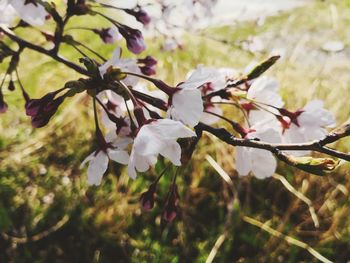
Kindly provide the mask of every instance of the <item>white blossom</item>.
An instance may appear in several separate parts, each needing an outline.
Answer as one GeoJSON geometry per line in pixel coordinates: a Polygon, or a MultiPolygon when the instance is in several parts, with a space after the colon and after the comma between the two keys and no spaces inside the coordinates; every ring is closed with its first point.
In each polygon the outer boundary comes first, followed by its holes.
{"type": "Polygon", "coordinates": [[[269,110],[270,112],[264,110],[258,109],[251,110],[249,113],[249,119],[250,123],[254,125],[256,123],[267,118],[276,123],[276,119],[274,115],[269,112],[279,114],[277,110],[272,107],[266,106],[269,105],[279,108],[283,107],[284,103],[281,97],[278,92],[279,90],[279,85],[277,81],[273,78],[263,76],[255,80],[250,87],[247,93],[247,98],[254,101],[262,103],[260,106],[269,110]]]}
{"type": "MultiPolygon", "coordinates": [[[[240,176],[246,176],[251,172],[256,178],[263,179],[272,176],[276,170],[277,164],[276,160],[272,153],[266,150],[253,148],[243,147],[238,146],[236,149],[236,170],[240,176]]],[[[279,132],[275,129],[268,127],[268,125],[265,121],[265,123],[260,123],[257,125],[250,128],[255,131],[248,133],[247,138],[248,139],[258,138],[262,141],[270,143],[277,143],[281,141],[281,137],[279,132]]]]}
{"type": "MultiPolygon", "coordinates": [[[[313,100],[308,103],[305,107],[300,110],[301,114],[297,116],[295,122],[290,122],[290,126],[284,131],[283,136],[283,141],[286,143],[299,143],[310,142],[310,141],[323,139],[328,133],[326,128],[330,128],[334,127],[336,123],[333,114],[327,110],[323,108],[324,104],[322,100],[313,100]]],[[[310,152],[306,151],[294,151],[289,153],[296,155],[306,155],[310,152]]]]}
{"type": "Polygon", "coordinates": [[[110,137],[106,137],[106,142],[112,144],[104,150],[100,149],[91,153],[82,163],[80,167],[82,168],[86,163],[90,163],[89,164],[87,172],[88,182],[89,185],[101,185],[102,178],[108,167],[109,160],[112,160],[121,164],[127,164],[129,160],[129,154],[124,150],[131,141],[131,139],[126,137],[124,138],[119,138],[110,135],[110,137]]]}
{"type": "Polygon", "coordinates": [[[197,136],[194,132],[182,124],[181,122],[168,119],[159,119],[146,124],[141,127],[135,139],[130,156],[128,167],[129,176],[134,179],[136,178],[136,170],[140,172],[144,172],[148,170],[150,166],[152,166],[156,163],[158,154],[170,160],[174,165],[179,166],[181,165],[181,148],[177,141],[178,138],[183,138],[197,136]]]}
{"type": "Polygon", "coordinates": [[[168,116],[175,120],[181,121],[185,124],[193,127],[193,126],[197,125],[201,118],[204,110],[202,96],[201,92],[199,89],[203,84],[214,81],[218,77],[215,72],[206,68],[202,67],[198,67],[190,76],[185,82],[181,83],[177,86],[178,90],[173,94],[172,98],[172,102],[170,107],[168,111],[168,116]]]}

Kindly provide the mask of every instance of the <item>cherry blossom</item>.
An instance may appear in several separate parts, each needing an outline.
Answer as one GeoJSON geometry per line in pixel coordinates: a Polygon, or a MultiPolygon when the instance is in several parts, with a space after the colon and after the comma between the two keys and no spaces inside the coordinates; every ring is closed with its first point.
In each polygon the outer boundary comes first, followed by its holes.
{"type": "Polygon", "coordinates": [[[127,46],[128,49],[135,54],[139,54],[145,50],[146,49],[146,45],[142,34],[138,29],[134,29],[127,26],[126,25],[118,24],[118,29],[121,35],[125,38],[127,46]]]}
{"type": "MultiPolygon", "coordinates": [[[[283,133],[283,141],[287,143],[301,143],[310,141],[323,139],[327,133],[327,129],[325,128],[330,128],[334,127],[336,123],[333,114],[324,108],[324,103],[320,100],[313,100],[308,103],[305,107],[301,109],[296,112],[295,117],[284,117],[286,121],[289,126],[283,128],[285,129],[283,133]]],[[[307,151],[293,151],[292,154],[295,155],[304,155],[310,153],[307,151]]]]}
{"type": "Polygon", "coordinates": [[[168,116],[171,116],[172,119],[181,121],[181,122],[192,127],[198,124],[202,116],[204,110],[202,96],[201,92],[199,89],[203,84],[214,81],[218,77],[217,72],[210,69],[199,66],[190,76],[185,82],[179,84],[176,88],[177,89],[172,96],[171,105],[168,111],[168,116]]]}
{"type": "Polygon", "coordinates": [[[81,169],[86,163],[90,163],[89,164],[87,172],[88,182],[89,185],[101,185],[102,178],[108,167],[109,160],[112,160],[118,163],[123,164],[127,164],[129,160],[129,154],[124,150],[128,144],[132,141],[129,137],[120,138],[115,136],[114,134],[110,133],[109,136],[106,136],[106,143],[105,147],[103,147],[93,152],[88,156],[86,158],[82,163],[80,167],[81,169]]]}
{"type": "MultiPolygon", "coordinates": [[[[256,178],[263,179],[272,176],[275,171],[277,166],[277,162],[275,158],[272,153],[266,150],[244,147],[236,147],[236,170],[240,176],[246,176],[251,172],[256,178]]],[[[248,133],[246,137],[248,139],[252,139],[256,138],[261,140],[265,142],[273,143],[277,143],[281,141],[281,137],[279,132],[275,129],[268,126],[266,122],[262,122],[250,128],[251,132],[248,133]]]]}
{"type": "Polygon", "coordinates": [[[136,178],[136,170],[140,172],[144,172],[148,170],[150,166],[152,166],[156,163],[158,154],[170,160],[174,165],[179,166],[181,165],[181,148],[177,141],[178,138],[183,138],[197,136],[194,132],[182,124],[181,122],[168,119],[161,119],[157,120],[152,120],[147,124],[143,125],[140,129],[135,139],[130,156],[128,167],[129,176],[134,179],[136,178]]]}
{"type": "Polygon", "coordinates": [[[275,108],[279,108],[283,107],[284,103],[281,97],[278,93],[279,89],[279,83],[273,78],[264,76],[255,80],[249,88],[246,96],[249,101],[244,105],[244,99],[242,104],[246,109],[249,113],[249,120],[251,124],[254,124],[268,118],[273,122],[277,123],[277,121],[272,113],[278,114],[278,112],[275,108]],[[251,101],[254,101],[261,105],[262,109],[256,108],[251,101]],[[267,111],[263,109],[268,109],[267,111]],[[269,107],[269,105],[273,107],[269,107]]]}

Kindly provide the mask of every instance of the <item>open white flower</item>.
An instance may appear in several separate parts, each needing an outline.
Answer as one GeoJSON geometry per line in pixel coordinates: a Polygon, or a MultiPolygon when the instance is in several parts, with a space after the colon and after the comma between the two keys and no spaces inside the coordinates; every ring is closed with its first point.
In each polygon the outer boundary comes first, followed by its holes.
{"type": "Polygon", "coordinates": [[[215,71],[207,68],[202,67],[198,67],[190,76],[185,82],[179,84],[177,87],[178,90],[173,94],[172,99],[171,105],[168,111],[168,114],[172,119],[180,121],[187,125],[192,127],[198,124],[204,111],[202,96],[201,92],[198,88],[202,86],[203,84],[214,81],[218,76],[215,71]]]}
{"type": "MultiPolygon", "coordinates": [[[[135,59],[124,59],[120,58],[121,54],[121,50],[118,46],[113,53],[112,58],[99,67],[100,74],[102,78],[109,68],[112,67],[120,68],[122,71],[135,73],[138,74],[142,74],[140,69],[137,64],[137,60],[135,59]]],[[[134,76],[128,75],[124,80],[123,78],[123,82],[127,85],[133,86],[137,84],[138,80],[138,78],[134,76]]]]}
{"type": "MultiPolygon", "coordinates": [[[[271,112],[278,114],[277,110],[271,107],[265,106],[269,105],[280,108],[283,107],[284,103],[280,95],[278,94],[279,86],[278,82],[273,78],[263,76],[255,80],[250,87],[247,93],[247,98],[254,101],[262,103],[266,105],[262,105],[262,107],[267,108],[271,112]]],[[[268,112],[263,110],[254,109],[249,112],[249,119],[250,123],[254,125],[255,123],[259,122],[263,119],[269,118],[272,121],[276,121],[274,115],[268,112]]]]}
{"type": "Polygon", "coordinates": [[[46,18],[48,14],[45,9],[41,4],[34,2],[36,1],[15,0],[10,0],[12,1],[8,1],[16,11],[22,20],[33,26],[41,26],[45,24],[46,18]]]}
{"type": "MultiPolygon", "coordinates": [[[[283,137],[283,141],[286,143],[299,143],[310,142],[310,141],[323,139],[328,133],[326,128],[330,128],[334,127],[336,123],[333,114],[327,110],[323,108],[324,104],[322,100],[312,100],[302,109],[298,111],[302,113],[297,116],[295,120],[291,120],[290,125],[287,129],[284,130],[283,137]]],[[[304,151],[293,151],[291,154],[300,156],[308,154],[310,152],[304,151]]]]}
{"type": "Polygon", "coordinates": [[[112,160],[121,164],[127,164],[129,160],[129,154],[124,150],[127,146],[132,141],[129,137],[119,138],[110,135],[106,137],[106,142],[110,144],[106,149],[100,149],[91,153],[82,163],[80,166],[82,168],[88,161],[89,163],[87,172],[88,182],[89,185],[101,185],[102,178],[108,167],[109,160],[112,160]]]}
{"type": "Polygon", "coordinates": [[[159,119],[146,124],[141,127],[135,139],[130,156],[128,167],[129,176],[134,179],[136,178],[136,170],[140,172],[144,172],[148,170],[150,166],[152,166],[156,163],[158,154],[170,160],[174,165],[179,166],[181,165],[181,148],[177,141],[178,138],[183,138],[197,136],[194,132],[182,124],[181,122],[168,119],[159,119]]]}
{"type": "MultiPolygon", "coordinates": [[[[272,153],[266,150],[253,148],[243,147],[236,147],[236,170],[240,176],[246,176],[251,172],[256,178],[263,179],[272,176],[276,170],[277,164],[276,160],[272,153]]],[[[269,127],[265,124],[260,124],[257,126],[253,126],[251,130],[256,130],[256,131],[248,133],[247,138],[250,139],[257,138],[265,142],[273,143],[277,143],[281,141],[281,137],[279,132],[275,129],[269,127]]]]}

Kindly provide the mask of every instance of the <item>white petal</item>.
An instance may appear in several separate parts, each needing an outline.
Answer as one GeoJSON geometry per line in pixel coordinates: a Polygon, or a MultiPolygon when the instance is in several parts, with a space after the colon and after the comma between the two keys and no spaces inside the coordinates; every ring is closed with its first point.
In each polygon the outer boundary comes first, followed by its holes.
{"type": "Polygon", "coordinates": [[[247,98],[255,100],[258,102],[260,102],[271,105],[277,107],[281,107],[285,104],[284,103],[278,93],[279,86],[277,81],[275,79],[264,76],[259,78],[254,81],[249,89],[247,94],[247,98]]]}
{"type": "Polygon", "coordinates": [[[33,26],[40,26],[44,24],[46,20],[46,17],[48,14],[43,6],[39,4],[35,5],[31,3],[25,5],[23,0],[11,0],[10,3],[13,7],[18,13],[21,18],[22,19],[29,24],[33,26]]]}
{"type": "Polygon", "coordinates": [[[128,165],[128,174],[130,178],[135,179],[137,175],[136,170],[140,172],[144,172],[148,170],[150,166],[152,166],[156,163],[157,159],[155,155],[144,156],[138,155],[133,147],[130,157],[128,165]]]}
{"type": "Polygon", "coordinates": [[[187,80],[183,83],[182,83],[177,87],[184,89],[196,89],[206,83],[213,82],[214,82],[220,78],[220,72],[216,69],[212,68],[208,68],[200,66],[198,66],[196,70],[194,70],[187,80]]]}
{"type": "Polygon", "coordinates": [[[202,96],[200,91],[196,89],[183,89],[176,92],[173,96],[172,101],[172,105],[170,109],[170,114],[174,120],[178,120],[189,126],[193,126],[197,125],[202,115],[204,109],[203,104],[202,96]]]}
{"type": "Polygon", "coordinates": [[[250,124],[254,126],[258,125],[259,126],[263,123],[271,123],[268,125],[273,125],[273,127],[280,127],[280,125],[278,121],[274,115],[268,112],[261,110],[251,110],[249,113],[249,120],[250,124]]]}
{"type": "Polygon", "coordinates": [[[82,169],[86,163],[91,161],[95,156],[96,151],[95,153],[95,151],[93,152],[84,159],[80,166],[80,169],[82,169]]]}
{"type": "Polygon", "coordinates": [[[261,179],[269,177],[273,175],[276,169],[277,165],[276,159],[275,158],[271,152],[265,150],[259,149],[251,149],[252,167],[252,172],[257,178],[261,179]]]}
{"type": "Polygon", "coordinates": [[[5,26],[7,27],[12,26],[13,23],[15,18],[18,17],[17,13],[13,7],[6,1],[0,1],[0,26],[5,26]]]}
{"type": "Polygon", "coordinates": [[[335,119],[332,113],[329,111],[323,108],[323,101],[319,100],[314,100],[310,102],[303,108],[304,112],[298,117],[299,124],[302,126],[306,125],[310,125],[314,126],[317,125],[321,127],[334,127],[336,123],[335,119]]]}
{"type": "Polygon", "coordinates": [[[103,175],[107,169],[108,167],[108,162],[109,160],[107,155],[102,151],[100,151],[89,163],[88,171],[87,172],[88,180],[88,184],[91,185],[100,185],[103,175]]]}
{"type": "Polygon", "coordinates": [[[185,126],[180,122],[169,119],[161,119],[151,123],[150,124],[149,126],[145,126],[145,128],[149,129],[151,133],[156,134],[161,138],[166,139],[175,139],[179,138],[192,137],[197,135],[192,131],[192,130],[185,126]]]}
{"type": "MultiPolygon", "coordinates": [[[[220,120],[220,118],[214,115],[204,112],[203,113],[200,121],[208,125],[210,125],[214,124],[220,120]]],[[[221,108],[217,106],[211,106],[206,108],[206,111],[212,112],[219,115],[222,115],[223,112],[221,108]]]]}
{"type": "Polygon", "coordinates": [[[238,173],[240,176],[244,176],[248,175],[252,168],[252,162],[250,154],[250,149],[249,149],[245,147],[236,147],[236,169],[238,173]]]}
{"type": "Polygon", "coordinates": [[[259,123],[260,125],[261,126],[257,125],[252,126],[252,129],[255,129],[255,132],[252,132],[248,134],[248,138],[252,139],[254,138],[258,138],[262,141],[270,143],[280,143],[282,140],[282,138],[279,130],[278,127],[269,126],[268,127],[269,123],[259,123]]]}
{"type": "Polygon", "coordinates": [[[110,159],[121,164],[128,164],[129,158],[129,156],[127,152],[125,151],[116,150],[108,149],[108,155],[109,159],[110,159]]]}
{"type": "Polygon", "coordinates": [[[169,141],[166,148],[162,149],[160,152],[161,155],[166,158],[170,160],[173,164],[177,166],[181,166],[181,160],[180,162],[181,156],[181,148],[179,144],[175,141],[169,141]]]}

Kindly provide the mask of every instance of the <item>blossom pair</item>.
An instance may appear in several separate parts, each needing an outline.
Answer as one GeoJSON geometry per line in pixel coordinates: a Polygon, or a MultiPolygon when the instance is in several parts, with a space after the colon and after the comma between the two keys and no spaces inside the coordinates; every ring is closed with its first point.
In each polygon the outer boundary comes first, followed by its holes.
{"type": "MultiPolygon", "coordinates": [[[[322,100],[315,100],[311,101],[304,107],[294,112],[291,112],[283,108],[284,102],[278,93],[279,87],[278,83],[275,79],[267,77],[260,77],[254,81],[248,89],[246,96],[247,100],[242,102],[243,108],[249,113],[249,122],[252,126],[251,131],[245,138],[252,139],[256,138],[269,143],[286,143],[284,144],[309,142],[315,140],[319,140],[325,137],[327,133],[327,128],[335,126],[335,120],[332,114],[324,108],[322,100]]],[[[241,175],[246,175],[250,172],[259,178],[265,178],[273,175],[276,169],[277,165],[275,158],[269,151],[265,150],[243,147],[237,147],[236,152],[236,166],[237,172],[241,175]]],[[[309,154],[309,151],[288,151],[285,153],[300,156],[309,154]]]]}
{"type": "Polygon", "coordinates": [[[83,161],[82,165],[89,162],[87,174],[89,184],[99,185],[108,166],[109,159],[117,162],[121,164],[128,164],[128,173],[131,178],[136,179],[136,170],[143,173],[156,163],[159,154],[168,159],[176,166],[181,166],[181,148],[177,141],[178,138],[186,138],[196,136],[194,132],[180,122],[168,119],[159,119],[157,120],[150,120],[139,129],[135,138],[125,137],[117,137],[113,135],[106,138],[107,146],[99,149],[91,154],[83,161]],[[126,148],[132,142],[130,157],[127,152],[126,148]]]}

